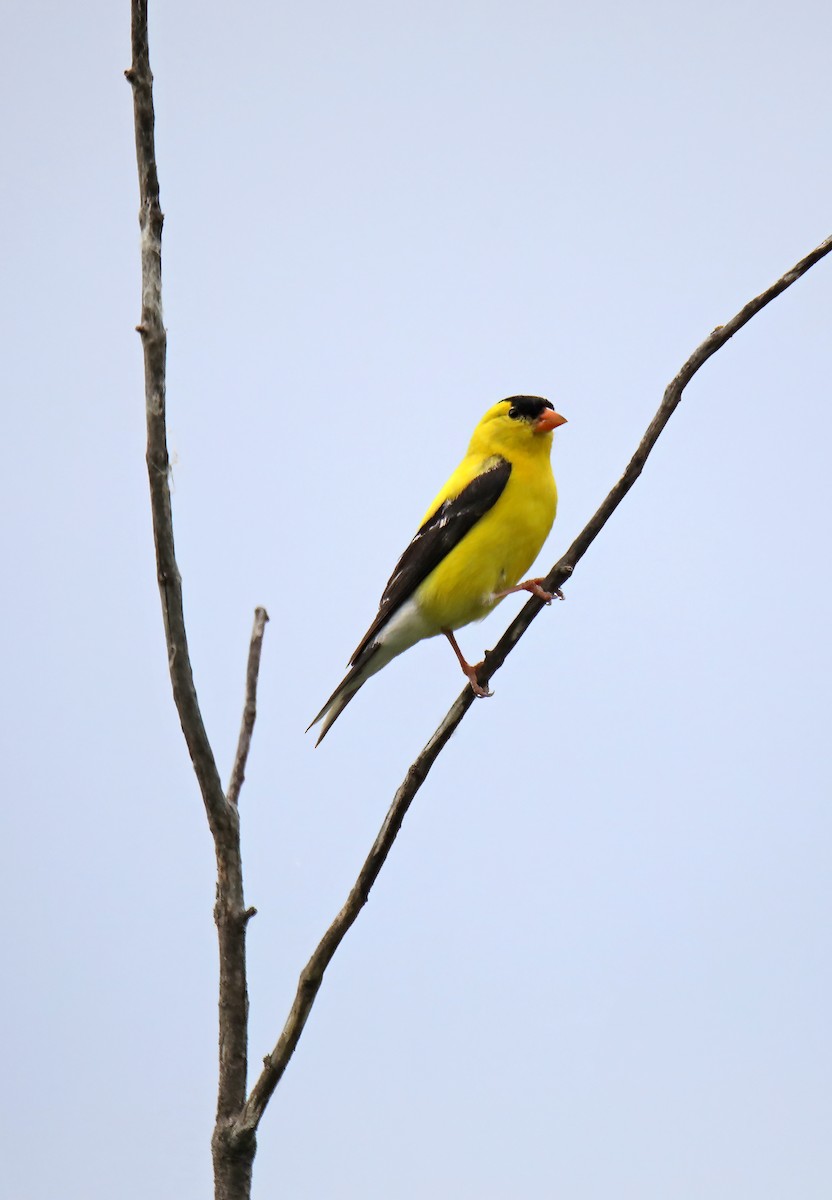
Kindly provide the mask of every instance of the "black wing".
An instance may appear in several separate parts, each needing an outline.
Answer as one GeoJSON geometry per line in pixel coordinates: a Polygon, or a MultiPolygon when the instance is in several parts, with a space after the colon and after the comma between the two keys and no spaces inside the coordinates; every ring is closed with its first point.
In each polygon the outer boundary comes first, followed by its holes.
{"type": "Polygon", "coordinates": [[[382,596],[378,614],[350,660],[354,666],[388,618],[403,602],[409,598],[420,584],[493,506],[505,488],[511,473],[511,464],[505,458],[495,457],[489,467],[480,474],[455,497],[442,503],[420,528],[396,565],[382,596]]]}

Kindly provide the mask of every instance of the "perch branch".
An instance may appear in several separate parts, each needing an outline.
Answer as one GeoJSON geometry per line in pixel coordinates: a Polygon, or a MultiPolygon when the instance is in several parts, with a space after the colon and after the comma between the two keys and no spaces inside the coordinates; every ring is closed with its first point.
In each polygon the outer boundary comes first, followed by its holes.
{"type": "MultiPolygon", "coordinates": [[[[298,1042],[333,955],[363,907],[389,853],[409,807],[445,744],[459,725],[475,698],[469,686],[465,688],[407,773],[394,798],[370,852],[347,899],[301,973],[295,999],[280,1036],[251,1091],[237,1129],[239,1137],[251,1136],[258,1126],[266,1106],[282,1076],[298,1042]]],[[[544,587],[551,592],[568,582],[576,566],[637,479],[660,434],[680,402],[684,389],[699,368],[758,312],[832,250],[831,236],[739,311],[729,322],[717,328],[700,344],[665,390],[663,400],[628,466],[593,517],[547,576],[544,587]]],[[[514,619],[492,652],[488,652],[478,679],[484,684],[494,675],[545,604],[539,598],[532,598],[514,619]]]]}

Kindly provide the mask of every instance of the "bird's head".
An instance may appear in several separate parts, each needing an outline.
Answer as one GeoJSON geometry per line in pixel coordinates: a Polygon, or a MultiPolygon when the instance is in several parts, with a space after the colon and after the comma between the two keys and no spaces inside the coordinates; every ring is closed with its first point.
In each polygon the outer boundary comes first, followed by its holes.
{"type": "Polygon", "coordinates": [[[497,453],[510,453],[512,449],[537,448],[548,454],[552,440],[551,435],[553,430],[566,422],[566,418],[556,412],[552,404],[545,398],[533,396],[512,396],[500,401],[488,410],[475,429],[470,448],[470,452],[497,453]]]}

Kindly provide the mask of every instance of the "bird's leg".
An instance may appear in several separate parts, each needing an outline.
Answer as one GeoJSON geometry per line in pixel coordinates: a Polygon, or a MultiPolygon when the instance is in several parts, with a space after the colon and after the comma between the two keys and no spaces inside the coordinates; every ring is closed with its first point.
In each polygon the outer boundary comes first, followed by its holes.
{"type": "Polygon", "coordinates": [[[494,694],[487,688],[481,685],[477,678],[477,672],[483,664],[479,663],[473,666],[466,661],[451,630],[446,629],[442,631],[449,641],[463,671],[466,676],[475,695],[479,697],[489,697],[494,694]]]}
{"type": "Polygon", "coordinates": [[[549,605],[555,597],[563,601],[564,596],[561,590],[557,589],[553,592],[546,591],[542,586],[544,581],[542,577],[527,580],[505,590],[495,593],[495,599],[499,600],[510,594],[519,592],[526,591],[536,596],[549,605]]]}

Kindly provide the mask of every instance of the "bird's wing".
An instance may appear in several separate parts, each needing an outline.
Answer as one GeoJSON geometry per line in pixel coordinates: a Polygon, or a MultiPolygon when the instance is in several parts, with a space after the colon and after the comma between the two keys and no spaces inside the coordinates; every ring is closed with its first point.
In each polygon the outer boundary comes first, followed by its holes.
{"type": "Polygon", "coordinates": [[[389,618],[415,591],[422,582],[457,545],[473,527],[494,505],[504,490],[511,473],[511,463],[500,455],[487,460],[477,475],[457,494],[442,501],[425,520],[396,565],[382,596],[378,614],[349,662],[354,666],[389,618]]]}

